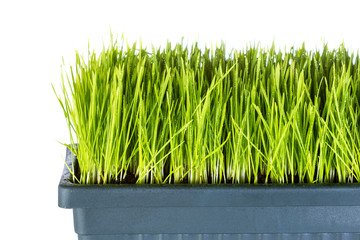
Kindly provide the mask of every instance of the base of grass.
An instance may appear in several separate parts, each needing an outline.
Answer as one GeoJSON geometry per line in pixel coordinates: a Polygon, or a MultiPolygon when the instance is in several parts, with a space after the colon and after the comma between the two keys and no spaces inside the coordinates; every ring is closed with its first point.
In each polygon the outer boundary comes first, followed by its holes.
{"type": "MultiPolygon", "coordinates": [[[[107,184],[136,184],[138,180],[138,177],[133,173],[129,171],[128,171],[122,181],[117,180],[115,180],[120,178],[119,176],[107,184]]],[[[257,182],[255,183],[255,178],[253,175],[250,182],[246,180],[244,184],[273,184],[270,177],[266,183],[266,175],[264,174],[258,173],[257,178],[257,182]]],[[[305,180],[300,183],[298,175],[294,175],[294,183],[289,182],[281,185],[302,184],[320,184],[316,182],[312,182],[305,180]]],[[[227,179],[225,183],[224,179],[219,183],[215,182],[213,183],[212,178],[211,176],[208,176],[208,184],[231,184],[235,184],[235,180],[233,179],[227,179]]],[[[322,184],[343,184],[345,183],[339,181],[339,177],[335,174],[333,182],[329,182],[319,183],[322,184]]],[[[188,178],[185,177],[179,184],[189,184],[188,178]]],[[[165,181],[165,177],[164,179],[162,179],[164,184],[174,184],[174,181],[165,181]]],[[[355,179],[351,180],[353,181],[348,181],[348,183],[357,183],[359,182],[355,179]]],[[[76,171],[76,177],[79,178],[80,176],[80,171],[76,171]]],[[[291,179],[293,177],[289,174],[288,173],[287,178],[287,179],[291,179]]],[[[68,180],[72,182],[72,183],[77,184],[79,183],[75,181],[75,182],[70,179],[68,180]]],[[[104,184],[101,182],[97,183],[100,184],[104,184]]],[[[149,183],[144,183],[147,184],[151,184],[149,183]]],[[[273,183],[276,184],[280,184],[278,183],[273,183]]]]}

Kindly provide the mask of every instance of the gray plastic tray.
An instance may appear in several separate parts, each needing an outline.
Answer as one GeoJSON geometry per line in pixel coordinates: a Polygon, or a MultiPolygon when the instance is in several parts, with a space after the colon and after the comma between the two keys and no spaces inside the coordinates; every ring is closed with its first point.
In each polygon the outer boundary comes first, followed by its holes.
{"type": "MultiPolygon", "coordinates": [[[[330,239],[360,239],[360,184],[308,185],[234,185],[230,184],[218,185],[119,185],[84,185],[74,184],[65,179],[72,177],[65,166],[59,185],[59,198],[58,203],[61,208],[73,208],[75,231],[80,239],[95,240],[125,239],[138,240],[195,240],[270,239],[330,239]]],[[[67,164],[71,165],[71,153],[67,149],[66,160],[67,164]]]]}

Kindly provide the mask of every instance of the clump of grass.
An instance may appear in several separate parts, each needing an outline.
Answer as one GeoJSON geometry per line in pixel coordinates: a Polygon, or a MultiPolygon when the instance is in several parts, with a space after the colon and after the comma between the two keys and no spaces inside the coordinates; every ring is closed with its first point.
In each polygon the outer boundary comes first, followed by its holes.
{"type": "Polygon", "coordinates": [[[178,44],[172,47],[169,42],[165,49],[146,49],[138,45],[119,44],[112,40],[109,48],[97,55],[93,52],[86,61],[76,52],[76,66],[70,69],[70,74],[62,78],[62,93],[57,95],[69,127],[70,139],[69,149],[77,156],[80,171],[77,175],[72,168],[74,181],[83,184],[93,184],[126,183],[127,176],[133,176],[137,183],[189,183],[194,184],[221,183],[308,183],[359,182],[360,174],[360,105],[360,77],[359,54],[349,53],[343,44],[337,49],[330,51],[325,43],[322,51],[306,51],[304,44],[299,50],[293,47],[288,51],[276,51],[274,45],[270,48],[250,47],[227,54],[224,43],[214,49],[201,50],[196,43],[190,47],[178,44]]]}

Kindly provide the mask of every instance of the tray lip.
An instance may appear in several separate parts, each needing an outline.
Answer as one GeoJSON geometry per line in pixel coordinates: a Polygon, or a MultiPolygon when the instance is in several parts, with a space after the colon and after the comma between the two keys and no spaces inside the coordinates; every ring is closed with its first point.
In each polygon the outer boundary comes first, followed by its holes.
{"type": "MultiPolygon", "coordinates": [[[[248,207],[315,206],[360,206],[360,183],[338,184],[105,184],[96,184],[88,185],[73,183],[68,180],[71,175],[65,163],[64,168],[58,187],[58,206],[64,208],[86,208],[117,207],[187,207],[248,207]],[[136,201],[117,201],[124,198],[129,200],[133,198],[136,201]],[[199,202],[199,199],[208,200],[199,202]]],[[[76,164],[76,158],[66,147],[66,163],[71,169],[73,161],[76,164]]]]}

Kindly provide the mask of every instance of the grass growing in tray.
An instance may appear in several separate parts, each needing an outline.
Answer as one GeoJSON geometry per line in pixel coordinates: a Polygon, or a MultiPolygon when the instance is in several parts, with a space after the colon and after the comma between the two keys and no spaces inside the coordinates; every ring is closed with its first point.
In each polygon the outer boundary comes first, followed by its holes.
{"type": "Polygon", "coordinates": [[[87,60],[76,54],[76,64],[67,75],[62,78],[62,92],[57,94],[68,124],[71,140],[68,146],[77,157],[80,171],[77,175],[72,168],[73,181],[83,184],[93,184],[126,183],[131,175],[138,183],[189,183],[193,184],[222,183],[305,183],[360,182],[360,75],[359,54],[349,53],[342,44],[337,50],[329,50],[326,43],[321,51],[306,51],[304,46],[298,49],[292,48],[284,52],[275,50],[274,46],[267,50],[257,47],[249,47],[243,50],[226,53],[225,46],[202,50],[195,44],[189,47],[182,44],[172,45],[168,43],[165,49],[145,49],[141,46],[113,42],[98,55],[92,53],[87,60]]]}

